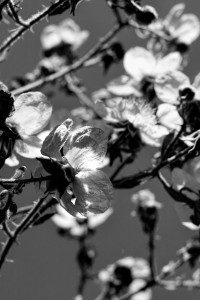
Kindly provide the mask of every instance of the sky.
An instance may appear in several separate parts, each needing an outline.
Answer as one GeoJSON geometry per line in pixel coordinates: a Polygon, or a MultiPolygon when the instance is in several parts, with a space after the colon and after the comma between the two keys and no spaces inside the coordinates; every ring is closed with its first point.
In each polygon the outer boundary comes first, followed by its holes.
{"type": "MultiPolygon", "coordinates": [[[[50,221],[42,226],[29,230],[20,239],[20,245],[15,245],[10,254],[9,258],[14,260],[14,263],[6,263],[0,276],[0,300],[71,300],[75,294],[78,282],[79,271],[75,261],[76,254],[78,247],[76,242],[59,237],[53,223],[50,221]]],[[[147,238],[143,235],[139,221],[131,216],[131,212],[134,208],[130,200],[131,195],[139,189],[129,190],[115,190],[114,213],[108,221],[98,229],[96,236],[89,241],[97,250],[98,256],[95,263],[94,270],[99,270],[125,256],[143,257],[148,258],[147,238]]],[[[155,179],[143,186],[156,194],[156,199],[164,204],[160,216],[156,239],[156,267],[158,271],[168,261],[176,258],[176,251],[185,244],[186,240],[192,236],[191,232],[182,226],[174,208],[173,201],[155,179]]],[[[40,35],[43,28],[47,25],[47,20],[33,28],[33,32],[28,32],[21,41],[17,42],[10,52],[7,59],[0,66],[0,80],[7,84],[12,77],[22,75],[31,70],[41,58],[40,35]]],[[[87,52],[111,27],[114,21],[103,0],[93,0],[84,5],[80,5],[74,18],[81,27],[90,31],[90,37],[88,41],[79,51],[80,56],[87,52]]],[[[111,68],[108,74],[104,75],[101,68],[91,68],[77,73],[83,80],[87,88],[88,96],[94,91],[105,86],[106,82],[124,73],[121,63],[111,68]]],[[[197,291],[188,293],[185,289],[174,292],[164,290],[156,287],[153,292],[153,300],[200,299],[197,291]]],[[[196,41],[191,49],[189,66],[185,70],[192,80],[200,69],[199,50],[200,42],[196,41]]],[[[145,46],[145,41],[138,39],[132,30],[127,30],[118,35],[126,50],[135,46],[145,46]]],[[[54,108],[64,107],[71,108],[78,106],[78,101],[73,97],[67,97],[60,92],[52,99],[54,108]]],[[[136,161],[126,172],[136,172],[148,166],[152,152],[146,149],[141,154],[136,161]]],[[[162,18],[177,1],[169,0],[164,1],[152,0],[143,1],[143,3],[154,5],[162,18]]],[[[24,4],[25,8],[24,13],[26,17],[42,8],[42,4],[46,4],[50,1],[38,0],[25,0],[24,4]]],[[[34,200],[36,196],[34,186],[29,185],[25,190],[22,196],[17,200],[22,204],[27,204],[34,200]]],[[[200,17],[200,2],[193,0],[185,0],[187,12],[194,12],[200,17]]],[[[86,289],[85,300],[92,300],[100,291],[98,286],[90,283],[86,289]]],[[[67,12],[60,16],[51,18],[48,22],[53,24],[71,16],[67,12]]],[[[2,41],[7,35],[6,27],[3,23],[0,27],[2,41]]],[[[1,172],[0,177],[6,177],[13,171],[5,167],[1,172]]],[[[25,160],[21,162],[27,164],[32,171],[36,163],[25,160]]]]}

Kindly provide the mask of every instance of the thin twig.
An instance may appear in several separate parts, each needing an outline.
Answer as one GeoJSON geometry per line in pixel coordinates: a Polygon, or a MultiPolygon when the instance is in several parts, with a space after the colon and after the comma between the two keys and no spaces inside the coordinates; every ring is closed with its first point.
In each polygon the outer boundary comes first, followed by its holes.
{"type": "Polygon", "coordinates": [[[43,197],[39,199],[35,205],[29,212],[15,230],[12,234],[7,240],[4,246],[3,247],[2,252],[0,258],[0,271],[4,263],[5,262],[10,250],[15,242],[16,242],[18,237],[23,230],[23,229],[29,221],[37,212],[40,207],[48,195],[48,194],[43,197]]]}
{"type": "Polygon", "coordinates": [[[84,66],[87,62],[89,60],[93,57],[98,54],[98,53],[106,43],[108,43],[120,30],[126,26],[128,26],[128,21],[125,22],[121,24],[118,24],[114,25],[112,29],[102,38],[99,41],[93,48],[82,57],[73,63],[72,65],[63,67],[62,69],[55,73],[35,81],[22,87],[12,91],[12,94],[15,96],[28,91],[33,90],[46,84],[49,83],[53,82],[62,77],[68,74],[73,71],[77,70],[84,66]]]}
{"type": "Polygon", "coordinates": [[[148,244],[149,250],[149,263],[151,274],[151,280],[154,281],[155,279],[155,261],[154,263],[155,255],[155,243],[154,245],[155,239],[155,232],[153,229],[149,234],[149,240],[148,244]]]}
{"type": "Polygon", "coordinates": [[[53,6],[52,3],[49,7],[45,7],[41,12],[35,14],[27,21],[25,21],[26,26],[20,26],[17,28],[15,30],[11,35],[4,40],[0,47],[0,53],[1,53],[8,50],[29,30],[36,24],[38,23],[45,18],[57,8],[55,7],[57,7],[65,1],[66,0],[58,0],[53,6]]]}

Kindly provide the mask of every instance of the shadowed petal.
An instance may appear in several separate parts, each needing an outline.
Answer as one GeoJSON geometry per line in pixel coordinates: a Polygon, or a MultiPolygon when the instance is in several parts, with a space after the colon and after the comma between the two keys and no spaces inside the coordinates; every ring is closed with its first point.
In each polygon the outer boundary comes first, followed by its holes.
{"type": "Polygon", "coordinates": [[[61,157],[60,150],[64,145],[66,141],[66,140],[69,136],[70,131],[73,124],[73,121],[70,119],[65,120],[62,124],[55,127],[49,134],[44,141],[42,146],[41,153],[46,156],[48,156],[52,158],[55,158],[60,159],[61,157]]]}
{"type": "Polygon", "coordinates": [[[81,169],[90,170],[100,168],[103,161],[105,157],[107,149],[107,136],[105,132],[101,129],[88,126],[74,130],[71,135],[69,141],[67,141],[64,147],[64,153],[67,159],[72,166],[76,171],[83,170],[81,169]]]}
{"type": "Polygon", "coordinates": [[[83,171],[78,173],[75,177],[73,184],[73,190],[79,204],[88,211],[97,214],[105,212],[110,206],[113,198],[113,188],[111,183],[107,175],[101,171],[98,170],[94,171],[83,171]]]}

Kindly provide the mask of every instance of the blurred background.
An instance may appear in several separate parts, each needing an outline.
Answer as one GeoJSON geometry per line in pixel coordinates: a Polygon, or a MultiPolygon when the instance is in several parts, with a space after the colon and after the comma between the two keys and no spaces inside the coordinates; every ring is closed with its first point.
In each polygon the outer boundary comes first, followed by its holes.
{"type": "MultiPolygon", "coordinates": [[[[43,225],[31,229],[20,238],[20,245],[15,245],[9,257],[15,262],[5,264],[0,279],[0,300],[71,300],[76,293],[78,282],[79,271],[75,261],[76,253],[78,248],[76,242],[59,237],[53,222],[49,221],[43,225]]],[[[94,267],[95,271],[102,269],[107,265],[125,256],[148,257],[147,240],[143,233],[138,219],[131,217],[131,212],[134,208],[130,201],[131,195],[139,189],[130,190],[115,190],[114,213],[104,225],[98,228],[97,234],[90,242],[96,247],[98,255],[94,267]]],[[[150,188],[156,195],[157,200],[163,203],[157,233],[156,250],[157,264],[157,271],[171,259],[175,259],[176,250],[185,244],[185,241],[191,237],[193,233],[182,226],[174,208],[173,202],[155,179],[141,188],[150,188]]],[[[40,34],[47,22],[43,22],[34,27],[34,33],[28,32],[11,50],[7,59],[0,65],[0,80],[8,84],[11,78],[22,75],[33,69],[41,57],[40,34]]],[[[93,0],[78,7],[74,19],[82,28],[90,31],[89,41],[79,49],[79,55],[86,53],[97,41],[101,37],[110,29],[114,22],[114,18],[103,0],[93,0]]],[[[124,73],[123,67],[119,64],[112,67],[108,73],[104,75],[101,68],[91,68],[77,73],[82,79],[87,88],[88,96],[92,92],[105,86],[106,82],[124,73]]],[[[154,288],[153,293],[153,300],[180,299],[184,300],[189,299],[195,300],[199,299],[199,291],[188,292],[182,288],[177,291],[168,291],[158,288],[154,288]]],[[[190,51],[190,62],[185,71],[192,81],[200,69],[199,51],[200,41],[196,41],[190,51]]],[[[145,41],[138,39],[133,30],[127,29],[117,36],[122,42],[125,49],[139,45],[145,45],[145,41]]],[[[54,108],[65,107],[70,109],[79,105],[78,100],[74,97],[66,97],[63,93],[59,93],[52,99],[54,108]]],[[[147,0],[142,3],[152,5],[157,9],[160,17],[164,17],[172,6],[179,2],[173,0],[159,1],[147,0]]],[[[149,149],[145,149],[134,164],[125,172],[136,172],[148,166],[152,153],[149,149]]],[[[25,0],[24,5],[24,17],[42,9],[42,4],[49,4],[48,0],[25,0]]],[[[28,204],[36,198],[34,188],[31,184],[24,189],[23,197],[19,197],[19,204],[28,204]]],[[[200,19],[200,2],[193,0],[185,0],[186,12],[196,13],[200,19]]],[[[100,293],[99,287],[90,282],[85,290],[85,300],[91,300],[100,293]]],[[[52,17],[48,22],[53,24],[71,16],[67,12],[58,17],[52,17]]],[[[11,174],[14,170],[5,167],[1,172],[0,176],[5,178],[11,174]]],[[[2,40],[7,36],[6,27],[3,23],[0,27],[2,40]]],[[[27,165],[33,171],[35,163],[23,159],[22,163],[27,165]]]]}

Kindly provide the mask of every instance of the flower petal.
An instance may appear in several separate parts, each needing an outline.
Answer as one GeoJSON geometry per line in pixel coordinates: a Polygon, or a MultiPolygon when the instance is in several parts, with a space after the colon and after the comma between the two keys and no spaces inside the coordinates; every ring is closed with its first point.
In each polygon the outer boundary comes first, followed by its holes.
{"type": "Polygon", "coordinates": [[[166,127],[166,128],[179,131],[183,123],[183,121],[178,112],[176,107],[173,105],[167,103],[163,103],[158,106],[157,112],[157,116],[159,120],[159,123],[166,127]]]}
{"type": "Polygon", "coordinates": [[[108,208],[104,213],[97,215],[91,215],[91,217],[88,213],[88,223],[90,228],[92,228],[92,229],[97,227],[104,223],[111,215],[113,213],[113,209],[112,208],[108,208]]]}
{"type": "MultiPolygon", "coordinates": [[[[34,158],[43,156],[41,154],[42,141],[43,143],[44,136],[39,135],[37,136],[31,136],[27,137],[22,140],[17,140],[15,144],[15,151],[20,155],[24,157],[33,159],[34,158]]],[[[47,133],[48,135],[48,131],[44,131],[47,133]]]]}
{"type": "Polygon", "coordinates": [[[155,72],[156,60],[153,55],[152,53],[145,49],[140,47],[134,47],[136,48],[132,48],[125,53],[123,64],[124,62],[124,67],[126,71],[129,75],[133,77],[133,78],[136,82],[140,82],[145,76],[152,76],[155,72]]]}
{"type": "Polygon", "coordinates": [[[95,214],[103,213],[110,207],[113,196],[113,188],[111,183],[107,175],[103,172],[99,170],[93,171],[82,171],[77,174],[73,183],[73,190],[79,204],[82,206],[83,210],[86,210],[95,214]]]}
{"type": "Polygon", "coordinates": [[[64,147],[64,153],[67,159],[72,166],[77,171],[85,169],[86,170],[90,170],[100,168],[103,161],[105,157],[107,149],[107,135],[102,129],[88,126],[87,126],[74,130],[71,135],[69,141],[67,141],[64,147]]]}
{"type": "Polygon", "coordinates": [[[89,36],[89,32],[85,30],[81,30],[79,26],[71,19],[66,19],[59,24],[59,33],[63,42],[72,46],[73,50],[75,50],[79,48],[88,38],[89,36]]]}
{"type": "Polygon", "coordinates": [[[134,95],[138,97],[142,95],[139,89],[138,90],[138,86],[134,86],[134,82],[127,76],[124,75],[110,82],[107,86],[108,91],[113,94],[117,96],[127,96],[134,95]]]}
{"type": "Polygon", "coordinates": [[[22,136],[27,135],[32,135],[37,133],[41,131],[48,123],[50,119],[52,112],[52,107],[50,103],[47,99],[45,95],[39,92],[29,92],[20,95],[15,101],[14,106],[15,106],[15,110],[12,116],[6,120],[8,121],[6,122],[14,124],[17,128],[18,133],[22,136]]]}
{"type": "Polygon", "coordinates": [[[175,24],[178,19],[179,21],[179,19],[183,13],[185,9],[185,5],[184,3],[181,3],[174,5],[170,11],[169,12],[165,19],[165,25],[168,26],[171,24],[175,24]]]}
{"type": "Polygon", "coordinates": [[[193,14],[184,14],[185,4],[181,3],[176,5],[171,9],[171,10],[167,16],[164,23],[167,28],[173,37],[178,39],[178,42],[185,43],[183,44],[189,45],[198,38],[198,37],[200,33],[200,25],[199,20],[197,16],[193,14]]]}
{"type": "Polygon", "coordinates": [[[63,147],[66,141],[66,140],[69,136],[70,131],[73,124],[73,121],[70,119],[66,119],[61,125],[57,125],[49,134],[44,141],[42,145],[41,152],[44,155],[53,158],[61,159],[60,149],[63,147]]]}
{"type": "Polygon", "coordinates": [[[41,40],[42,48],[45,50],[49,50],[53,48],[58,47],[62,42],[62,41],[58,28],[58,26],[54,25],[50,25],[45,27],[41,35],[41,40]]]}
{"type": "Polygon", "coordinates": [[[136,295],[130,296],[129,300],[150,300],[152,297],[152,293],[151,289],[147,289],[143,291],[137,293],[137,291],[141,290],[146,285],[146,281],[141,279],[134,279],[129,288],[129,292],[134,294],[136,295]]]}
{"type": "Polygon", "coordinates": [[[11,156],[5,160],[5,164],[9,166],[10,167],[14,167],[18,165],[19,165],[19,161],[15,155],[13,153],[12,156],[11,156]]]}
{"type": "Polygon", "coordinates": [[[182,61],[182,57],[180,53],[176,52],[174,52],[167,55],[158,61],[156,69],[156,73],[159,74],[167,73],[171,71],[177,70],[180,66],[182,61]]]}
{"type": "Polygon", "coordinates": [[[162,144],[164,137],[169,133],[167,129],[163,126],[157,125],[154,126],[145,128],[140,132],[141,136],[141,138],[145,144],[149,145],[153,147],[160,147],[162,144]]]}
{"type": "Polygon", "coordinates": [[[156,94],[161,101],[166,102],[172,104],[177,104],[180,102],[178,101],[179,95],[179,88],[182,86],[191,84],[190,83],[189,78],[184,74],[183,73],[178,71],[175,71],[170,73],[159,76],[156,78],[154,86],[156,94]]]}

